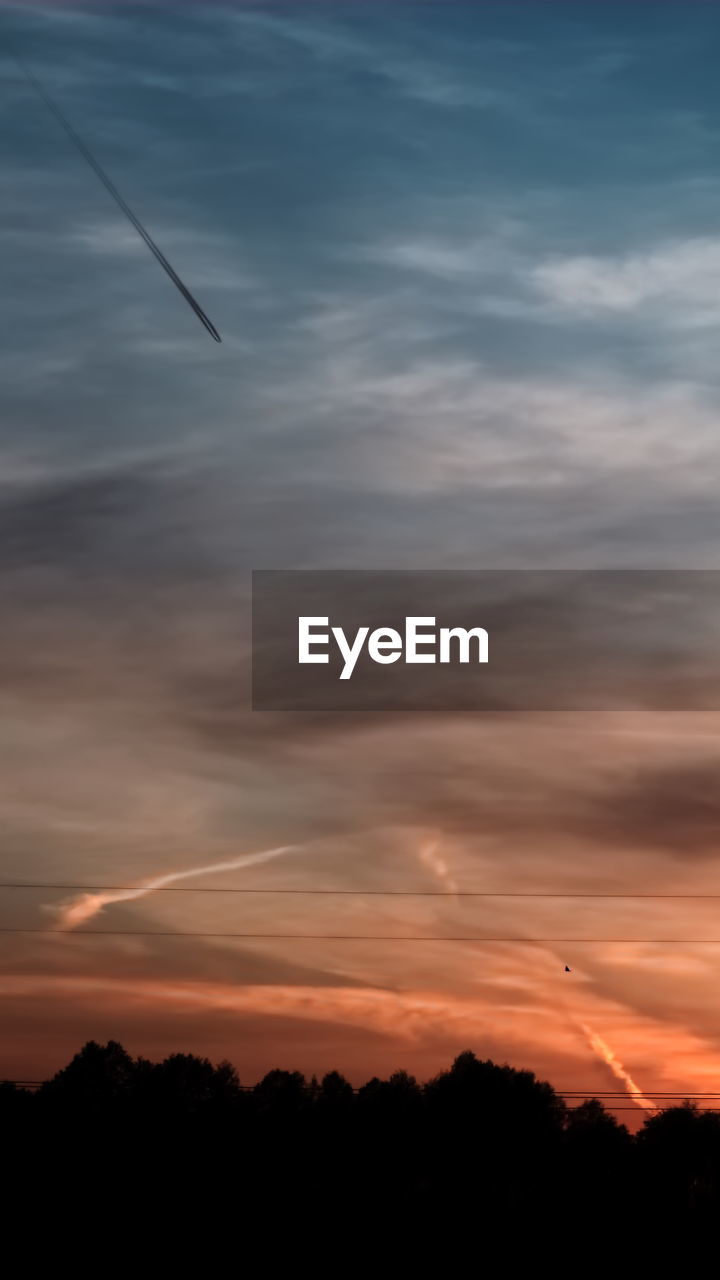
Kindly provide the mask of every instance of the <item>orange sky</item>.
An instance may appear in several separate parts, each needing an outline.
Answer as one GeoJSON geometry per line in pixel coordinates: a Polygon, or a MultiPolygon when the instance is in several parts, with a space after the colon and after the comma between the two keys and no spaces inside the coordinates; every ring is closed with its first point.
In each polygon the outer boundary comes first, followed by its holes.
{"type": "Polygon", "coordinates": [[[719,6],[625,4],[175,4],[1,4],[3,29],[46,84],[224,336],[213,343],[37,95],[8,59],[3,78],[3,173],[11,190],[0,234],[5,309],[0,452],[0,882],[121,886],[260,887],[279,891],[258,896],[157,892],[89,903],[64,889],[0,889],[0,929],[0,959],[0,1076],[37,1079],[61,1067],[86,1039],[120,1039],[132,1053],[156,1058],[178,1049],[232,1059],[246,1083],[278,1066],[363,1079],[402,1067],[426,1079],[464,1049],[533,1070],[560,1088],[698,1091],[718,1088],[720,945],[607,939],[720,939],[720,899],[461,898],[461,891],[720,895],[720,714],[589,713],[544,715],[250,713],[248,597],[252,569],[718,568],[720,207],[717,72],[719,6]],[[160,931],[422,935],[414,942],[156,937],[160,931]],[[446,890],[446,897],[282,895],[286,889],[446,890]],[[43,935],[63,920],[119,936],[43,935]],[[437,942],[433,935],[513,936],[513,943],[437,942]]]}
{"type": "MultiPolygon", "coordinates": [[[[644,715],[524,717],[421,717],[350,726],[292,724],[293,735],[272,737],[252,761],[253,723],[247,722],[242,757],[204,774],[205,757],[143,713],[133,725],[120,717],[107,745],[92,729],[109,708],[64,705],[59,722],[72,727],[72,751],[48,752],[44,767],[31,773],[15,757],[3,770],[3,810],[15,833],[4,879],[73,884],[137,885],[160,878],[186,888],[261,887],[279,891],[268,896],[152,892],[126,900],[85,903],[83,894],[54,890],[5,892],[3,923],[20,927],[159,931],[423,935],[428,942],[369,942],[16,934],[4,936],[2,1075],[37,1078],[56,1068],[87,1038],[119,1037],[132,1052],[154,1057],[180,1048],[232,1059],[248,1083],[276,1064],[313,1073],[336,1067],[357,1082],[402,1066],[425,1079],[463,1049],[531,1068],[561,1088],[606,1090],[625,1087],[606,1061],[610,1052],[647,1099],[656,1091],[701,1091],[716,1088],[717,1033],[712,1012],[720,945],[582,942],[581,938],[720,938],[716,902],[672,899],[464,898],[456,890],[674,894],[720,891],[712,873],[712,796],[702,784],[714,767],[716,716],[644,715]],[[282,895],[290,889],[440,890],[446,897],[282,895]],[[676,832],[656,811],[674,786],[675,804],[697,816],[676,832]],[[432,934],[518,937],[518,943],[432,942],[432,934]],[[532,938],[578,938],[577,942],[533,944],[532,938]],[[189,873],[231,861],[238,869],[189,873]]],[[[35,725],[25,706],[23,733],[54,738],[46,707],[35,725]]]]}

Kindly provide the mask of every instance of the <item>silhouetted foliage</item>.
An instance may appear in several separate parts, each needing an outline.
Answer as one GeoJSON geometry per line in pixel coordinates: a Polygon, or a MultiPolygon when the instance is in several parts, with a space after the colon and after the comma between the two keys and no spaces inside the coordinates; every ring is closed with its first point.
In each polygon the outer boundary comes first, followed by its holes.
{"type": "Polygon", "coordinates": [[[135,1078],[136,1069],[132,1058],[119,1043],[112,1041],[103,1046],[91,1040],[75,1056],[68,1065],[42,1087],[45,1095],[63,1098],[66,1103],[75,1103],[85,1108],[105,1106],[120,1099],[130,1091],[135,1078]]]}
{"type": "Polygon", "coordinates": [[[713,1218],[720,1202],[720,1113],[700,1110],[695,1104],[687,1102],[680,1106],[663,1111],[647,1120],[637,1139],[638,1156],[643,1183],[651,1195],[656,1209],[670,1209],[673,1213],[704,1217],[710,1211],[713,1218]]]}
{"type": "Polygon", "coordinates": [[[475,1236],[519,1244],[512,1231],[518,1224],[535,1242],[555,1230],[559,1205],[574,1228],[595,1233],[600,1213],[620,1222],[631,1202],[636,1215],[662,1213],[682,1227],[714,1222],[720,1203],[720,1116],[688,1104],[651,1115],[635,1138],[596,1098],[569,1109],[550,1085],[525,1072],[462,1052],[448,1068],[423,1086],[403,1070],[355,1089],[337,1070],[307,1081],[300,1072],[274,1069],[253,1087],[243,1088],[232,1065],[178,1052],[157,1063],[132,1058],[118,1042],[90,1043],[36,1093],[0,1085],[0,1123],[6,1164],[13,1170],[19,1205],[32,1202],[48,1221],[81,1211],[100,1230],[112,1231],[118,1213],[128,1224],[159,1224],[172,1222],[183,1231],[228,1231],[240,1214],[246,1232],[262,1231],[265,1249],[307,1230],[361,1232],[366,1243],[375,1231],[401,1240],[406,1267],[410,1238],[420,1250],[475,1236]]]}

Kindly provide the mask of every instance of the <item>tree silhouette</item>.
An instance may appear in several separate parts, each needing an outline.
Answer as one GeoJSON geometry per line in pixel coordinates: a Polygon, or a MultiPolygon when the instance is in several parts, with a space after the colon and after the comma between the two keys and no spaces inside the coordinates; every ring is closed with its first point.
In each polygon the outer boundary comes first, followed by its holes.
{"type": "Polygon", "coordinates": [[[341,1230],[347,1240],[381,1234],[402,1240],[403,1266],[407,1268],[411,1241],[425,1243],[414,1269],[426,1267],[431,1241],[442,1247],[440,1269],[447,1269],[449,1240],[514,1242],[518,1228],[536,1243],[556,1231],[559,1205],[571,1223],[589,1238],[602,1222],[626,1221],[629,1203],[638,1222],[659,1213],[685,1230],[713,1231],[720,1202],[720,1116],[689,1103],[649,1117],[635,1137],[595,1098],[569,1110],[551,1086],[527,1071],[481,1059],[468,1049],[424,1086],[404,1071],[370,1080],[357,1089],[337,1070],[307,1081],[300,1072],[274,1069],[252,1088],[243,1090],[233,1065],[178,1052],[157,1063],[133,1057],[117,1042],[89,1042],[35,1094],[7,1085],[0,1087],[0,1126],[5,1164],[14,1176],[5,1212],[19,1215],[32,1187],[33,1212],[43,1221],[70,1221],[78,1209],[111,1239],[118,1213],[126,1224],[147,1224],[150,1205],[153,1223],[172,1223],[216,1233],[242,1218],[245,1234],[262,1233],[265,1251],[279,1238],[298,1238],[314,1224],[315,1236],[341,1230]]]}
{"type": "Polygon", "coordinates": [[[101,1106],[120,1099],[126,1094],[135,1074],[135,1065],[132,1058],[118,1042],[110,1041],[104,1046],[94,1041],[89,1041],[73,1058],[70,1063],[43,1086],[42,1093],[47,1096],[57,1098],[87,1107],[101,1106]]]}

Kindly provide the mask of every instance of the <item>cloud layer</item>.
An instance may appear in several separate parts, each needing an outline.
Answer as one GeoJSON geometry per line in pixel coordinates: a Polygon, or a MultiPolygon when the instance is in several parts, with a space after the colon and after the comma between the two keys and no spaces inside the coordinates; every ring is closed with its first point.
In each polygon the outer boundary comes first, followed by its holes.
{"type": "MultiPolygon", "coordinates": [[[[455,900],[454,888],[669,893],[715,890],[717,718],[708,715],[568,717],[252,716],[247,702],[247,600],[251,568],[716,567],[717,553],[719,244],[718,113],[712,6],[664,6],[662,15],[592,3],[570,16],[566,5],[414,6],[76,5],[3,6],[2,21],[221,329],[224,347],[213,347],[5,57],[2,162],[9,192],[1,236],[8,334],[0,360],[3,388],[0,499],[3,880],[65,884],[134,884],[298,842],[304,856],[227,875],[242,887],[452,890],[445,899],[171,896],[108,905],[102,920],[128,930],[468,933],[525,937],[714,937],[713,906],[687,900],[455,900]]],[[[10,1032],[3,1074],[44,1074],[86,1037],[122,1036],[136,1053],[188,1047],[238,1058],[245,1079],[278,1062],[317,1071],[335,1064],[357,1076],[402,1065],[428,1074],[468,1045],[583,1087],[613,1079],[589,1049],[581,1021],[615,1053],[640,1087],[703,1088],[717,1051],[712,947],[598,943],[510,946],[237,943],[205,940],[43,938],[6,934],[1,1002],[10,1032]]],[[[39,929],[67,891],[3,892],[6,925],[39,929]]]]}

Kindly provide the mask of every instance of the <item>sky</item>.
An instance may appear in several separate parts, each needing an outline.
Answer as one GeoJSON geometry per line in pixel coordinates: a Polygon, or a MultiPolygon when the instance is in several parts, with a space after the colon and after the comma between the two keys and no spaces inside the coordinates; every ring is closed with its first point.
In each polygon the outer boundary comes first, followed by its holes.
{"type": "Polygon", "coordinates": [[[560,2],[113,4],[96,4],[0,5],[3,334],[0,350],[0,555],[3,607],[0,635],[0,877],[5,884],[133,886],[200,869],[175,887],[274,889],[275,894],[149,893],[79,908],[85,927],[118,933],[38,933],[76,919],[79,890],[0,890],[0,926],[36,932],[0,934],[0,1076],[37,1080],[61,1066],[85,1040],[114,1038],[149,1058],[180,1050],[233,1060],[246,1084],[273,1067],[344,1071],[355,1083],[402,1067],[426,1079],[465,1049],[534,1070],[562,1089],[622,1089],[619,1063],[643,1093],[716,1089],[720,1034],[715,1008],[720,945],[592,942],[593,938],[720,938],[720,900],[457,898],[458,891],[720,895],[718,713],[286,714],[249,710],[249,572],[262,568],[716,568],[718,547],[720,266],[720,12],[713,4],[560,2]],[[8,37],[101,161],[223,336],[215,345],[19,72],[8,37]],[[167,932],[427,934],[424,942],[151,936],[167,932]],[[518,944],[443,943],[430,938],[459,932],[520,937],[518,944]],[[287,889],[373,890],[372,895],[282,894],[287,889]],[[449,896],[379,896],[390,889],[449,896]]]}

